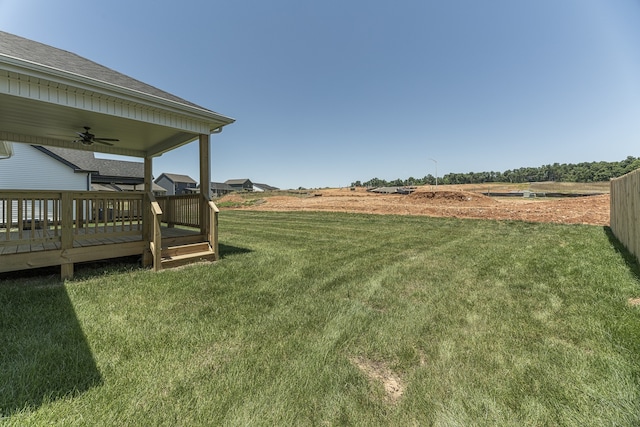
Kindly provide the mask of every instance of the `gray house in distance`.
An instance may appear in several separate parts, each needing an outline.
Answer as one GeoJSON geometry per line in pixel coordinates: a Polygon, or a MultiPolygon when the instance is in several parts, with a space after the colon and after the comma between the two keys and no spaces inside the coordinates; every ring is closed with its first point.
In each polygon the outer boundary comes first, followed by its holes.
{"type": "Polygon", "coordinates": [[[168,195],[178,195],[191,193],[197,189],[197,182],[190,177],[186,175],[163,173],[153,182],[166,189],[168,195]]]}
{"type": "Polygon", "coordinates": [[[235,191],[235,189],[229,185],[225,183],[211,182],[210,186],[211,190],[211,193],[212,197],[220,197],[235,191]]]}
{"type": "Polygon", "coordinates": [[[225,183],[236,191],[253,191],[253,183],[248,179],[233,179],[225,181],[225,183]]]}
{"type": "Polygon", "coordinates": [[[266,184],[260,183],[253,183],[253,190],[256,191],[262,192],[267,191],[276,191],[280,189],[266,184]]]}

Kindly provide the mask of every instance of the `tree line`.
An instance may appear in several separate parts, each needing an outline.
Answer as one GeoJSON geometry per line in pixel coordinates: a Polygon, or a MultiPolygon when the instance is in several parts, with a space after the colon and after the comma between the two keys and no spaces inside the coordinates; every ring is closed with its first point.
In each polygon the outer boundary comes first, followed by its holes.
{"type": "MultiPolygon", "coordinates": [[[[603,182],[618,177],[640,168],[640,159],[629,155],[625,160],[614,162],[586,162],[575,164],[556,163],[537,167],[526,167],[500,172],[484,172],[450,173],[437,178],[438,184],[471,184],[496,182],[513,183],[540,182],[548,181],[565,182],[603,182]]],[[[390,186],[403,186],[436,185],[436,176],[429,174],[420,179],[412,177],[390,181],[374,178],[364,182],[358,181],[353,182],[351,186],[377,187],[390,186]]]]}

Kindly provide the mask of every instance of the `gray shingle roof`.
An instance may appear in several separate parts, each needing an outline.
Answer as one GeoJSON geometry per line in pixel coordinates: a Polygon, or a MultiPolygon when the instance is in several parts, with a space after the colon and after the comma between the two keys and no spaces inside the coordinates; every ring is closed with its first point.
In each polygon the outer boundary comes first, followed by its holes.
{"type": "Polygon", "coordinates": [[[248,179],[232,179],[225,181],[225,184],[232,185],[243,185],[248,182],[252,182],[248,179]]]}
{"type": "Polygon", "coordinates": [[[175,174],[167,173],[163,173],[156,179],[156,183],[162,176],[164,176],[171,180],[172,182],[177,183],[191,183],[196,184],[196,181],[194,180],[190,177],[186,175],[175,174]]]}
{"type": "Polygon", "coordinates": [[[0,55],[7,56],[59,70],[68,73],[85,77],[157,97],[208,111],[210,110],[135,79],[73,53],[8,33],[0,31],[0,55]]]}
{"type": "Polygon", "coordinates": [[[211,190],[220,190],[231,191],[235,190],[235,189],[227,184],[223,183],[215,182],[211,182],[210,185],[211,190]]]}
{"type": "Polygon", "coordinates": [[[92,172],[98,174],[98,176],[93,175],[95,180],[100,180],[108,177],[112,178],[142,180],[144,179],[144,164],[140,162],[136,162],[104,159],[96,159],[93,152],[56,147],[52,147],[32,146],[40,151],[66,164],[78,172],[92,172]]]}

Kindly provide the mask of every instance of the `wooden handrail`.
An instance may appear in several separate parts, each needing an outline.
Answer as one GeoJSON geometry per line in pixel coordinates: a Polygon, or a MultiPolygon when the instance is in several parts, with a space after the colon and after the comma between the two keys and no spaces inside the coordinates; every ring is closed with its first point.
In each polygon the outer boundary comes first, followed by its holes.
{"type": "Polygon", "coordinates": [[[156,201],[152,201],[151,204],[152,209],[152,213],[155,215],[162,215],[162,210],[160,207],[159,203],[156,201]]]}
{"type": "Polygon", "coordinates": [[[161,223],[163,211],[152,193],[148,193],[152,218],[152,235],[150,241],[150,248],[153,259],[153,267],[154,271],[158,271],[162,269],[161,263],[162,249],[161,223]]]}
{"type": "Polygon", "coordinates": [[[218,227],[218,221],[219,209],[213,201],[208,200],[210,226],[209,227],[209,242],[215,254],[215,259],[219,259],[218,227]]]}

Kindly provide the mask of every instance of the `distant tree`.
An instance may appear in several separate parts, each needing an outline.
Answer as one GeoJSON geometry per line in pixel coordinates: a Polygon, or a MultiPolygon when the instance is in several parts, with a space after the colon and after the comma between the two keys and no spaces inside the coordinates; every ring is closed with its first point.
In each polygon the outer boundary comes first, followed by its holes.
{"type": "MultiPolygon", "coordinates": [[[[484,172],[450,173],[438,178],[438,182],[442,184],[455,184],[497,182],[519,183],[548,181],[567,182],[591,182],[606,181],[612,178],[618,177],[640,168],[640,158],[629,156],[624,160],[617,162],[584,162],[576,164],[555,163],[538,167],[523,167],[515,169],[510,169],[503,172],[484,172]]],[[[434,185],[436,180],[431,174],[419,179],[410,177],[405,180],[399,178],[390,182],[378,178],[374,178],[361,184],[368,187],[415,185],[434,185]]],[[[360,184],[359,180],[351,185],[360,184]]]]}
{"type": "Polygon", "coordinates": [[[435,183],[435,177],[430,174],[429,174],[424,177],[421,179],[423,185],[434,185],[435,183]]]}

